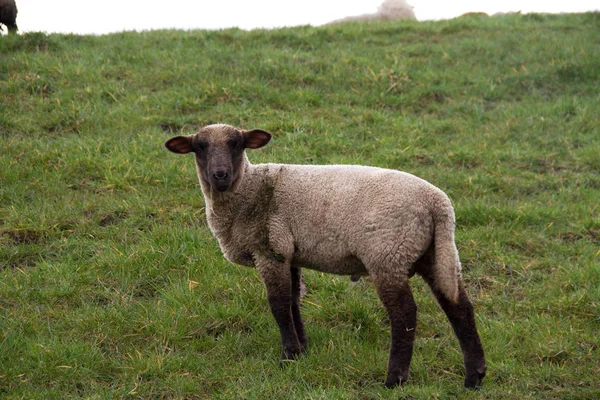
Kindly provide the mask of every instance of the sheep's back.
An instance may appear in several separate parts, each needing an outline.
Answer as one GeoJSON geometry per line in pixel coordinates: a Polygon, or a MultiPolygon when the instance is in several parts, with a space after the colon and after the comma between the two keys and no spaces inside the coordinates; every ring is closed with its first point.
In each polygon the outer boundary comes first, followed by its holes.
{"type": "Polygon", "coordinates": [[[410,253],[411,263],[422,254],[431,242],[433,223],[430,206],[433,200],[444,194],[433,185],[411,174],[382,168],[348,165],[312,166],[267,164],[256,168],[265,168],[272,174],[271,179],[274,184],[274,218],[283,221],[289,228],[294,241],[295,257],[299,264],[324,271],[350,274],[361,272],[364,268],[361,261],[365,261],[374,253],[401,254],[410,253]]]}

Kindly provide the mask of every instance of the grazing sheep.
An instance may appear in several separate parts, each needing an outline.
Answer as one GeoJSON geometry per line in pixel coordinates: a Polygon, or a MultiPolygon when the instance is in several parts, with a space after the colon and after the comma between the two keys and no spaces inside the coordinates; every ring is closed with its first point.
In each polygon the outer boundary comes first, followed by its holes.
{"type": "Polygon", "coordinates": [[[337,274],[349,275],[355,280],[359,276],[370,276],[390,318],[392,335],[386,386],[391,387],[408,380],[416,323],[416,306],[407,280],[415,273],[420,274],[429,285],[449,319],[459,340],[466,370],[465,387],[479,386],[486,372],[484,354],[476,328],[473,309],[461,280],[459,259],[454,240],[454,212],[448,197],[439,189],[425,181],[408,173],[378,168],[353,165],[318,166],[275,164],[250,164],[244,150],[263,147],[271,140],[271,134],[263,130],[240,130],[231,126],[218,124],[203,127],[194,135],[173,137],[165,143],[166,148],[177,154],[194,153],[201,188],[205,199],[208,224],[217,239],[225,257],[231,262],[256,268],[264,282],[270,307],[281,332],[283,360],[293,359],[306,348],[307,338],[300,312],[301,267],[337,274]]]}
{"type": "MultiPolygon", "coordinates": [[[[16,33],[18,28],[16,24],[17,9],[16,4],[14,0],[0,0],[0,24],[3,24],[7,26],[9,33],[16,33]]],[[[0,30],[2,29],[0,25],[0,30]]]]}
{"type": "Polygon", "coordinates": [[[364,21],[387,20],[417,20],[412,6],[408,5],[405,0],[385,0],[379,7],[376,13],[368,14],[364,14],[356,16],[352,16],[330,22],[330,24],[354,21],[364,21]]]}

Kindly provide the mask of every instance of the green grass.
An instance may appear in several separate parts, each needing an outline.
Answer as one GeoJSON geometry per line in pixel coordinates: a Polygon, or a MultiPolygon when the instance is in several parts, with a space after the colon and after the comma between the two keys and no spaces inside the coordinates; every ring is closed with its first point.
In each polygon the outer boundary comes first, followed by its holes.
{"type": "Polygon", "coordinates": [[[600,58],[599,13],[554,16],[533,14],[493,18],[474,17],[435,22],[399,22],[260,30],[130,32],[101,36],[26,34],[0,38],[0,397],[10,399],[99,399],[284,398],[591,399],[599,397],[600,265],[600,123],[600,58]],[[473,393],[462,388],[463,372],[460,352],[448,322],[419,277],[412,281],[419,310],[417,334],[410,383],[393,391],[382,388],[390,339],[386,316],[369,281],[351,288],[348,278],[305,272],[309,291],[302,304],[310,342],[309,353],[284,368],[279,368],[279,334],[269,310],[261,282],[253,270],[228,264],[206,226],[203,201],[191,158],[171,156],[161,145],[172,135],[192,132],[200,126],[216,122],[267,129],[276,135],[269,147],[249,155],[254,162],[321,163],[360,163],[404,170],[425,178],[447,192],[456,206],[457,239],[469,292],[473,302],[490,369],[482,390],[473,393]]]}

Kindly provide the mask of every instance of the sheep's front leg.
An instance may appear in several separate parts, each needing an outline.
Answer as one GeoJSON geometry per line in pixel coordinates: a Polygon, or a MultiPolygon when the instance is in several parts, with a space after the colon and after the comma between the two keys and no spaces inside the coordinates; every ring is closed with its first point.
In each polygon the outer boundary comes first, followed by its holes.
{"type": "MultiPolygon", "coordinates": [[[[265,285],[269,304],[273,315],[280,329],[282,348],[282,353],[281,357],[282,361],[295,359],[297,355],[301,352],[301,346],[294,321],[294,314],[292,310],[293,299],[292,294],[292,271],[289,261],[278,262],[280,261],[265,258],[257,263],[257,269],[265,285]]],[[[297,318],[299,321],[299,308],[297,318]]],[[[303,333],[303,326],[301,330],[303,333]]]]}

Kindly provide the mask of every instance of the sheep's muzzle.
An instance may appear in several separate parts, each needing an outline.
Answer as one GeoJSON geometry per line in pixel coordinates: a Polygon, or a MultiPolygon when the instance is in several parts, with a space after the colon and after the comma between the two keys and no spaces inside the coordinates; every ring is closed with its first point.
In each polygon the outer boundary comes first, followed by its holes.
{"type": "Polygon", "coordinates": [[[232,173],[227,171],[228,170],[220,168],[210,171],[209,182],[211,187],[220,192],[224,192],[228,190],[232,183],[232,173]]]}
{"type": "Polygon", "coordinates": [[[230,189],[236,175],[235,167],[238,167],[241,152],[235,155],[227,145],[213,145],[207,147],[206,151],[200,156],[199,165],[201,169],[204,169],[204,175],[205,179],[213,189],[219,192],[224,192],[230,189]]]}

